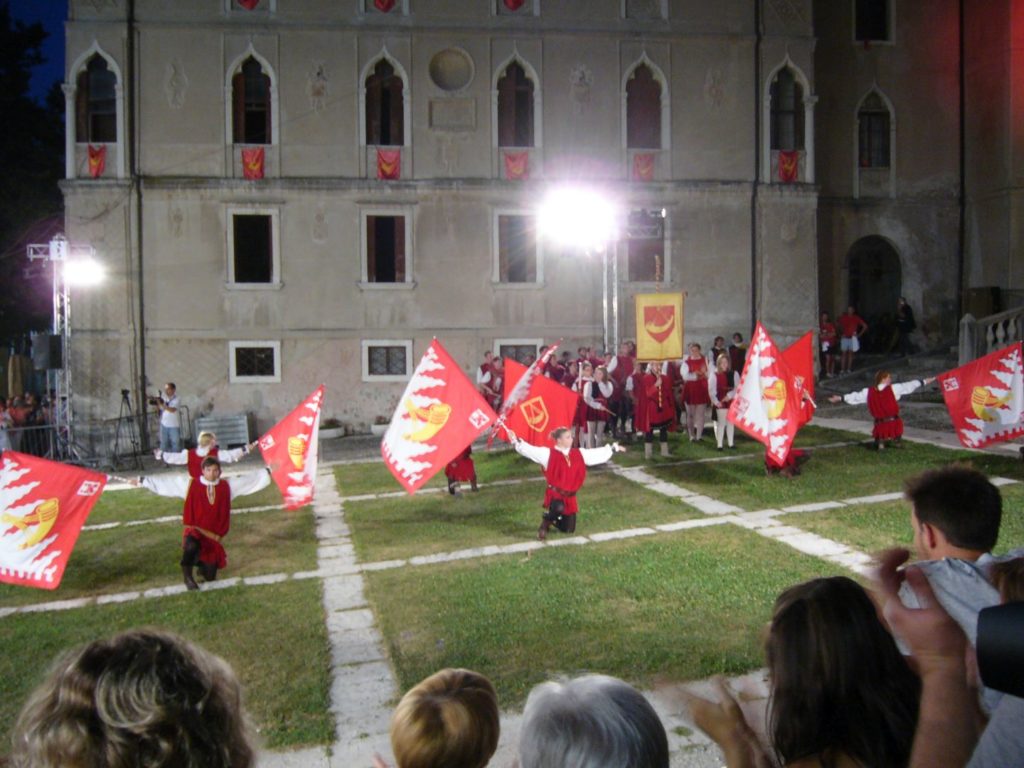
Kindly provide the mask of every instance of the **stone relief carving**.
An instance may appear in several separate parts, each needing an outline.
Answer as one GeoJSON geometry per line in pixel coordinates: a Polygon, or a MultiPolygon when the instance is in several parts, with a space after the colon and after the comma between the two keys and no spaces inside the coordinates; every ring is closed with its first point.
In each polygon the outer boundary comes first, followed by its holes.
{"type": "Polygon", "coordinates": [[[663,18],[661,0],[627,0],[626,9],[626,17],[632,19],[650,20],[663,18]]]}
{"type": "Polygon", "coordinates": [[[724,90],[723,77],[720,69],[709,68],[706,73],[704,85],[704,95],[706,103],[714,110],[720,108],[724,99],[724,90]]]}
{"type": "Polygon", "coordinates": [[[799,211],[788,209],[783,213],[780,229],[780,237],[783,243],[790,244],[796,242],[800,235],[801,223],[801,216],[799,211]]]}
{"type": "Polygon", "coordinates": [[[574,113],[581,114],[589,104],[591,88],[593,84],[593,76],[590,70],[584,64],[578,64],[571,70],[570,77],[570,95],[573,105],[574,113]]]}
{"type": "Polygon", "coordinates": [[[169,211],[169,232],[173,238],[180,238],[183,232],[184,216],[183,212],[180,207],[174,206],[169,211]]]}
{"type": "Polygon", "coordinates": [[[179,109],[183,106],[189,82],[182,63],[177,58],[169,61],[166,68],[165,93],[169,106],[174,109],[179,109]]]}
{"type": "Polygon", "coordinates": [[[444,170],[448,177],[454,177],[459,164],[460,149],[460,145],[465,138],[465,134],[447,133],[438,134],[437,153],[437,162],[444,170]]]}
{"type": "Polygon", "coordinates": [[[328,233],[328,224],[326,211],[320,205],[314,215],[311,227],[311,234],[312,240],[316,243],[323,243],[327,241],[328,233]]]}
{"type": "Polygon", "coordinates": [[[798,4],[791,0],[770,0],[770,4],[779,19],[785,23],[797,23],[795,22],[807,23],[803,13],[798,4]]]}
{"type": "Polygon", "coordinates": [[[320,113],[325,109],[329,95],[329,87],[330,85],[325,63],[321,62],[314,65],[307,78],[307,94],[310,100],[311,107],[315,112],[320,113]]]}

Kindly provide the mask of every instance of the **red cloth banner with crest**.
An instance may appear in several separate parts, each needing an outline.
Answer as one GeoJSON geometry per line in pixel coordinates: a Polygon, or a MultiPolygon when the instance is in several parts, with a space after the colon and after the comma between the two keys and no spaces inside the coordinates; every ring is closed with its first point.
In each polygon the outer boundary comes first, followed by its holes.
{"type": "Polygon", "coordinates": [[[379,11],[383,13],[388,13],[396,6],[396,0],[374,0],[373,5],[379,11]]]}
{"type": "Polygon", "coordinates": [[[1013,439],[1024,434],[1024,370],[1022,364],[1023,345],[1019,342],[937,376],[955,431],[962,444],[970,448],[981,448],[990,444],[1013,439]]]}
{"type": "MultiPolygon", "coordinates": [[[[552,430],[559,427],[571,427],[579,402],[579,394],[543,375],[534,377],[525,396],[506,416],[503,427],[509,428],[521,439],[536,446],[553,447],[554,443],[549,436],[552,430]]],[[[504,400],[510,401],[515,386],[529,369],[515,360],[505,358],[504,363],[505,376],[504,387],[504,400]]],[[[509,440],[503,428],[499,428],[498,437],[509,440]]]]}
{"type": "Polygon", "coordinates": [[[53,590],[59,586],[82,526],[107,483],[107,476],[77,467],[11,451],[3,451],[0,469],[0,582],[53,590]]]}
{"type": "Polygon", "coordinates": [[[519,10],[524,4],[525,0],[503,0],[503,3],[507,9],[514,12],[519,10]]]}
{"type": "Polygon", "coordinates": [[[799,175],[799,150],[780,150],[778,153],[778,174],[780,182],[790,183],[798,181],[799,175]]]}
{"type": "Polygon", "coordinates": [[[318,437],[321,409],[325,388],[322,384],[296,408],[282,419],[258,440],[264,461],[270,469],[272,477],[282,493],[287,511],[297,509],[313,501],[318,463],[318,437]]]}
{"type": "Polygon", "coordinates": [[[517,152],[506,152],[503,154],[506,177],[509,180],[525,180],[529,178],[529,152],[525,150],[517,152]]]}
{"type": "Polygon", "coordinates": [[[265,152],[263,147],[241,149],[241,156],[243,168],[243,178],[251,180],[256,180],[264,178],[265,158],[265,152]]]}
{"type": "Polygon", "coordinates": [[[493,410],[438,340],[434,339],[413,373],[381,443],[381,454],[389,469],[401,485],[412,494],[476,439],[497,417],[493,410]]]}
{"type": "Polygon", "coordinates": [[[107,149],[106,145],[94,146],[90,144],[87,148],[88,158],[88,169],[89,175],[93,178],[99,178],[104,173],[106,160],[107,149]]]}
{"type": "Polygon", "coordinates": [[[799,395],[793,389],[793,374],[779,350],[765,328],[758,322],[747,353],[745,364],[735,398],[728,411],[728,420],[765,445],[767,454],[781,465],[785,463],[803,416],[799,395]]]}
{"type": "Polygon", "coordinates": [[[377,178],[383,180],[396,180],[400,179],[401,173],[401,150],[397,149],[392,150],[388,150],[377,148],[377,178]]]}
{"type": "Polygon", "coordinates": [[[682,293],[667,293],[663,294],[636,294],[635,299],[637,338],[637,359],[648,362],[654,361],[677,360],[683,356],[684,306],[684,298],[682,293]]]}
{"type": "Polygon", "coordinates": [[[254,10],[259,5],[261,0],[236,0],[237,4],[242,8],[248,11],[254,10]]]}
{"type": "Polygon", "coordinates": [[[654,153],[638,153],[633,156],[633,179],[637,181],[652,181],[654,178],[655,158],[654,153]]]}
{"type": "Polygon", "coordinates": [[[811,421],[816,407],[814,403],[814,357],[813,334],[810,330],[783,351],[782,355],[792,375],[791,384],[791,389],[796,400],[800,405],[801,416],[800,421],[801,425],[811,421]],[[806,391],[807,398],[803,397],[806,391]]]}

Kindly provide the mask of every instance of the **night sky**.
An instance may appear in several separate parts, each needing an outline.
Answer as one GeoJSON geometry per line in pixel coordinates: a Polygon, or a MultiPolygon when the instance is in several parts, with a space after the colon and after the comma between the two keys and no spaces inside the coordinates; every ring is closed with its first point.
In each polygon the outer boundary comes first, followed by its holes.
{"type": "Polygon", "coordinates": [[[13,19],[29,23],[40,22],[49,34],[43,43],[42,52],[46,62],[33,71],[29,94],[38,101],[42,101],[53,82],[64,80],[64,22],[67,16],[67,0],[9,0],[10,13],[13,19]]]}

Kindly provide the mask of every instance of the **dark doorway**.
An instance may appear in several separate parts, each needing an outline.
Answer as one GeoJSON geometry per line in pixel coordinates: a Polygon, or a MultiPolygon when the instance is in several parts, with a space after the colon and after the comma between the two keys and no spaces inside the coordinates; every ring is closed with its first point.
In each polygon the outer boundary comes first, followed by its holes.
{"type": "MultiPolygon", "coordinates": [[[[849,283],[849,302],[870,327],[862,339],[862,348],[864,352],[880,353],[887,352],[895,335],[895,312],[902,289],[901,267],[899,255],[890,243],[880,236],[869,236],[859,240],[851,247],[848,257],[849,283]]],[[[834,308],[836,316],[845,311],[846,306],[834,308]]]]}

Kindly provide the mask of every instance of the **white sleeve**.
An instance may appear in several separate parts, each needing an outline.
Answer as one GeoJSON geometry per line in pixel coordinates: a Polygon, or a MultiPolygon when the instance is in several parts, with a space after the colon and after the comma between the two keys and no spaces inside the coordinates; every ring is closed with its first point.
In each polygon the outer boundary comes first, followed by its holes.
{"type": "Polygon", "coordinates": [[[683,380],[688,382],[691,381],[696,381],[698,378],[697,374],[691,371],[689,367],[684,360],[681,366],[681,371],[683,380]]]}
{"type": "Polygon", "coordinates": [[[633,392],[635,387],[634,382],[634,376],[629,376],[626,380],[624,388],[625,392],[633,392]]]}
{"type": "Polygon", "coordinates": [[[870,388],[865,388],[858,391],[848,393],[842,396],[843,401],[852,405],[857,405],[866,403],[868,394],[870,388]]]}
{"type": "Polygon", "coordinates": [[[218,450],[218,457],[221,462],[226,463],[236,463],[246,456],[248,452],[245,447],[239,447],[239,448],[227,450],[218,450]]]}
{"type": "Polygon", "coordinates": [[[592,408],[597,409],[601,409],[602,407],[600,403],[593,397],[594,381],[587,381],[584,386],[583,393],[583,398],[585,403],[592,408]]]}
{"type": "Polygon", "coordinates": [[[584,449],[579,450],[587,466],[592,466],[604,463],[610,460],[614,452],[612,443],[598,448],[584,449]]]}
{"type": "Polygon", "coordinates": [[[181,450],[183,451],[171,452],[161,452],[161,458],[166,464],[173,465],[185,465],[188,461],[188,450],[181,450]]]}
{"type": "Polygon", "coordinates": [[[903,396],[913,392],[922,386],[922,381],[914,379],[910,381],[891,385],[894,394],[897,400],[903,396]]]}
{"type": "Polygon", "coordinates": [[[708,390],[711,401],[717,407],[717,403],[719,402],[717,392],[717,376],[709,376],[707,381],[708,383],[708,390]]]}
{"type": "Polygon", "coordinates": [[[606,365],[606,369],[609,374],[616,370],[618,363],[618,356],[616,355],[611,358],[606,365]]]}
{"type": "Polygon", "coordinates": [[[191,479],[188,475],[159,475],[157,476],[147,476],[142,479],[142,487],[160,496],[185,499],[191,479]]]}
{"type": "Polygon", "coordinates": [[[265,468],[234,477],[227,481],[231,490],[231,494],[232,498],[248,495],[257,492],[270,485],[271,479],[270,473],[265,468]]]}
{"type": "Polygon", "coordinates": [[[551,449],[539,446],[535,446],[519,438],[514,444],[514,449],[521,455],[539,464],[546,469],[548,464],[551,449]]]}

